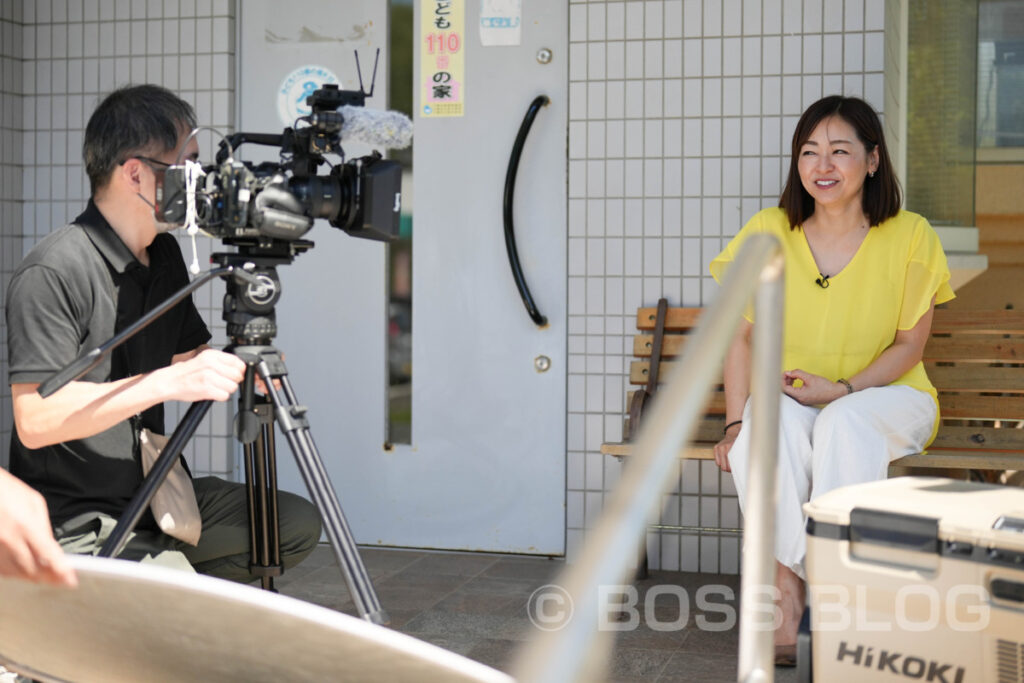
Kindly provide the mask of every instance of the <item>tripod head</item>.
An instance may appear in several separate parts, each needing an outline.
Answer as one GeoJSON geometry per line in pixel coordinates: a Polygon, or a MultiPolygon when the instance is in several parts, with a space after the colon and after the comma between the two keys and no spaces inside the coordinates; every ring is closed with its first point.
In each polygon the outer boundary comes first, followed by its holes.
{"type": "Polygon", "coordinates": [[[277,332],[275,307],[281,295],[281,286],[276,267],[291,263],[297,254],[304,252],[313,246],[312,242],[305,240],[287,241],[275,240],[269,245],[238,244],[238,253],[214,253],[210,260],[223,267],[242,270],[253,276],[249,281],[226,277],[226,290],[222,307],[222,318],[227,324],[227,333],[233,345],[244,346],[269,345],[277,332]]]}

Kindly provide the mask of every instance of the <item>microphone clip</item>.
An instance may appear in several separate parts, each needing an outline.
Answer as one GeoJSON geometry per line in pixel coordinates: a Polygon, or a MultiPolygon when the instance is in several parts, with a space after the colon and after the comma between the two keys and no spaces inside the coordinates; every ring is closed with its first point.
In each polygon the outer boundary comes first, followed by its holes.
{"type": "Polygon", "coordinates": [[[821,274],[819,273],[820,277],[815,279],[815,284],[816,284],[823,289],[827,289],[829,286],[829,275],[821,274]]]}

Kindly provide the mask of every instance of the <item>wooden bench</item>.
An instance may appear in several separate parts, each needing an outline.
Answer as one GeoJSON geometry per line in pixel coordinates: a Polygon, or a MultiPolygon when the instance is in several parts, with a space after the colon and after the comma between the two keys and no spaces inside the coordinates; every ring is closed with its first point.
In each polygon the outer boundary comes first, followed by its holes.
{"type": "MultiPolygon", "coordinates": [[[[927,451],[898,459],[890,465],[890,477],[906,467],[949,468],[975,470],[1024,470],[1024,313],[1012,310],[962,311],[939,308],[935,312],[930,339],[925,347],[924,359],[929,376],[938,391],[942,423],[936,438],[927,451]]],[[[720,385],[712,395],[693,441],[680,450],[680,458],[713,459],[713,446],[721,437],[724,424],[724,393],[720,385]]],[[[689,330],[696,325],[703,308],[668,308],[662,345],[660,380],[671,376],[672,359],[683,351],[689,330]]],[[[637,313],[637,333],[633,346],[635,359],[630,366],[630,385],[646,385],[650,371],[656,315],[656,307],[641,307],[637,313]]],[[[620,457],[631,455],[632,443],[626,441],[602,444],[601,453],[620,457]]],[[[630,435],[632,426],[627,419],[623,435],[630,435]]],[[[627,406],[631,405],[633,391],[628,391],[627,406]]]]}

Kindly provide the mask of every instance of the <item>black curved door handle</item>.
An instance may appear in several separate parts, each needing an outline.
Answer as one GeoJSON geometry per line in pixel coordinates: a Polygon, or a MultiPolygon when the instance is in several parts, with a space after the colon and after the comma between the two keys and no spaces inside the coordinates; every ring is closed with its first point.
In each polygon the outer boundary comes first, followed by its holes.
{"type": "Polygon", "coordinates": [[[509,161],[505,182],[503,206],[504,235],[509,260],[515,282],[527,311],[534,323],[541,327],[547,326],[547,318],[539,312],[527,285],[519,260],[515,240],[513,220],[513,198],[519,161],[526,138],[539,109],[551,102],[547,96],[539,95],[531,102],[518,132],[509,161]]]}

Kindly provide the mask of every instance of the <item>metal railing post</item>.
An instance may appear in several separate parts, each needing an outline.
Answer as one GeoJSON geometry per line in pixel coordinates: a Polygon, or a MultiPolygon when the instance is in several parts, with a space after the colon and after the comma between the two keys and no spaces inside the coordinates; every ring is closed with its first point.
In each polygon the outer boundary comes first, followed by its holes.
{"type": "MultiPolygon", "coordinates": [[[[781,305],[781,294],[770,285],[783,282],[782,252],[778,240],[768,235],[754,235],[747,240],[728,272],[714,304],[705,313],[686,345],[686,350],[655,402],[641,429],[632,462],[624,470],[619,484],[607,500],[602,514],[584,545],[578,560],[567,568],[554,583],[568,594],[573,615],[562,628],[540,633],[525,646],[511,671],[518,681],[562,683],[591,679],[600,673],[587,667],[588,653],[598,640],[601,614],[617,610],[599,601],[602,586],[617,586],[629,582],[639,540],[645,534],[648,515],[660,504],[662,493],[677,464],[679,447],[692,438],[712,385],[718,382],[724,357],[755,286],[773,291],[757,297],[758,319],[767,323],[756,327],[754,356],[756,377],[752,385],[763,390],[752,409],[777,414],[781,372],[771,370],[772,362],[756,359],[776,354],[775,369],[781,365],[781,341],[764,342],[773,335],[781,339],[781,321],[781,305]],[[768,386],[774,388],[775,411],[768,404],[768,386]],[[763,310],[766,305],[779,309],[770,313],[763,310]]],[[[754,462],[768,456],[775,463],[777,442],[764,446],[766,435],[754,432],[760,452],[752,450],[754,462]]],[[[760,521],[773,528],[774,507],[760,521]]],[[[775,477],[765,477],[771,501],[775,477]]],[[[764,581],[765,577],[757,570],[751,580],[764,581]]],[[[746,626],[741,616],[741,649],[746,626]]],[[[756,412],[753,421],[756,426],[764,413],[756,412]]],[[[774,571],[774,560],[769,547],[770,568],[774,571]]],[[[771,680],[772,668],[768,667],[766,680],[771,680]]],[[[769,640],[768,657],[774,655],[769,640]]]]}
{"type": "Polygon", "coordinates": [[[772,605],[775,587],[776,561],[774,555],[777,469],[781,372],[784,286],[781,261],[769,263],[761,273],[761,281],[755,295],[752,362],[751,411],[753,418],[749,459],[748,486],[745,503],[741,587],[738,681],[745,683],[771,682],[774,674],[774,610],[765,610],[765,604],[772,605]]]}

